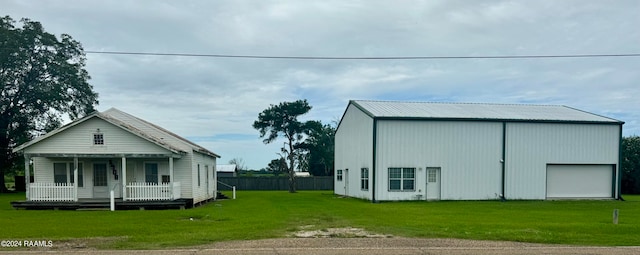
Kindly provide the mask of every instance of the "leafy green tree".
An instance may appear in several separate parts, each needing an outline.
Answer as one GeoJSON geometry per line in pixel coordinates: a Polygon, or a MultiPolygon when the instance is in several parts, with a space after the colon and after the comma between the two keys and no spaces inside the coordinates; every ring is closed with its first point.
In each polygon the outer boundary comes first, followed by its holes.
{"type": "Polygon", "coordinates": [[[278,159],[274,159],[270,162],[265,170],[274,174],[274,176],[279,176],[279,174],[284,173],[286,172],[288,168],[287,165],[286,161],[283,157],[278,159]]]}
{"type": "Polygon", "coordinates": [[[281,150],[283,157],[288,158],[288,165],[287,170],[289,177],[289,192],[293,193],[296,192],[295,187],[295,162],[300,151],[298,147],[303,141],[306,125],[298,120],[298,117],[305,114],[310,111],[311,108],[306,99],[292,102],[282,102],[277,105],[270,105],[270,107],[259,113],[258,118],[252,126],[260,132],[260,137],[265,139],[262,141],[266,144],[276,141],[278,137],[283,136],[286,140],[281,150]]]}
{"type": "MultiPolygon", "coordinates": [[[[85,68],[86,58],[81,44],[73,39],[70,35],[62,34],[59,40],[55,35],[45,32],[42,25],[38,22],[24,18],[20,20],[22,27],[16,27],[16,23],[10,16],[0,17],[0,176],[4,176],[5,171],[14,171],[22,166],[23,158],[11,151],[16,145],[29,141],[34,137],[57,128],[61,125],[63,115],[68,115],[70,119],[75,119],[94,111],[98,96],[88,82],[90,78],[85,68]]],[[[0,178],[0,192],[6,191],[4,178],[0,178]]]]}
{"type": "Polygon", "coordinates": [[[335,145],[334,141],[336,128],[334,126],[327,124],[323,124],[319,121],[309,121],[305,123],[307,127],[306,130],[307,139],[299,146],[308,153],[306,158],[307,160],[308,171],[315,176],[329,176],[333,175],[334,159],[334,151],[335,145]]]}
{"type": "Polygon", "coordinates": [[[622,164],[622,192],[628,194],[636,194],[640,193],[640,136],[631,136],[629,137],[624,137],[622,141],[622,157],[623,155],[622,164]]]}

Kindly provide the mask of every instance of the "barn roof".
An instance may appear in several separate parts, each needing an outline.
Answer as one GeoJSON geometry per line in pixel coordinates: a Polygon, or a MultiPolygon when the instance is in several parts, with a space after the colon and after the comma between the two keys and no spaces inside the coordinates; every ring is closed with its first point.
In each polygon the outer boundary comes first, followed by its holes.
{"type": "Polygon", "coordinates": [[[217,165],[216,167],[216,171],[219,172],[235,172],[237,168],[236,164],[227,164],[223,165],[217,165]]]}
{"type": "Polygon", "coordinates": [[[460,103],[418,102],[382,101],[357,100],[353,100],[349,102],[371,117],[380,118],[435,119],[476,120],[497,120],[547,122],[579,122],[602,123],[615,123],[622,124],[622,121],[569,107],[560,105],[539,105],[515,104],[460,103]]]}

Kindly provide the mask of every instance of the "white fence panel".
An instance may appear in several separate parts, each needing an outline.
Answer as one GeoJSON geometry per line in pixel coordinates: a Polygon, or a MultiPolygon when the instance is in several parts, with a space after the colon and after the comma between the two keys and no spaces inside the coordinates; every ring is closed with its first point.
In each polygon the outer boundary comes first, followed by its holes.
{"type": "Polygon", "coordinates": [[[180,182],[173,182],[173,199],[180,199],[181,197],[181,186],[180,182]]]}
{"type": "Polygon", "coordinates": [[[29,183],[29,200],[34,201],[77,201],[77,195],[76,190],[74,184],[68,183],[29,183]]]}
{"type": "Polygon", "coordinates": [[[129,183],[126,188],[127,192],[127,200],[136,200],[140,201],[151,200],[172,200],[173,191],[170,183],[164,183],[160,184],[154,183],[129,183]]]}

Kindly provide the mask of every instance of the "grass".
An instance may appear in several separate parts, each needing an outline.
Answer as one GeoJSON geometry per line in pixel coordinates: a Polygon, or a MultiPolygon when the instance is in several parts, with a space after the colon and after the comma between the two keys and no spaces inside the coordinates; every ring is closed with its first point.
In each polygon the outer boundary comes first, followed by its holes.
{"type": "Polygon", "coordinates": [[[133,211],[45,211],[15,210],[10,206],[9,201],[24,199],[24,193],[0,194],[0,240],[50,240],[59,241],[88,238],[105,238],[110,241],[93,242],[93,246],[104,249],[151,249],[199,245],[218,241],[285,237],[305,226],[313,225],[314,229],[325,229],[335,227],[359,227],[374,232],[396,236],[434,238],[455,238],[489,240],[501,240],[542,243],[588,245],[637,245],[640,237],[640,195],[624,196],[627,201],[452,201],[430,202],[392,202],[373,204],[368,201],[337,197],[329,191],[306,191],[290,194],[285,191],[238,191],[238,200],[223,200],[189,210],[133,211]],[[619,225],[612,224],[613,209],[620,209],[619,225]]]}

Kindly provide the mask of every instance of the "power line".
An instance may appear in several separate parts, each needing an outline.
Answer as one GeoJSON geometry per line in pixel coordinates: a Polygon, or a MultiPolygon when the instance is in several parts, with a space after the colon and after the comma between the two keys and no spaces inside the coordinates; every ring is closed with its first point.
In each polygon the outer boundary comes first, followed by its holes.
{"type": "Polygon", "coordinates": [[[202,54],[180,53],[164,53],[142,52],[108,51],[94,51],[88,50],[84,53],[95,54],[124,55],[162,56],[195,57],[228,58],[266,59],[286,59],[309,60],[419,60],[442,59],[525,59],[548,58],[599,58],[622,57],[640,57],[640,53],[608,54],[583,54],[551,55],[501,55],[473,56],[400,56],[378,57],[333,57],[311,56],[280,56],[258,55],[240,55],[218,54],[202,54]]]}

